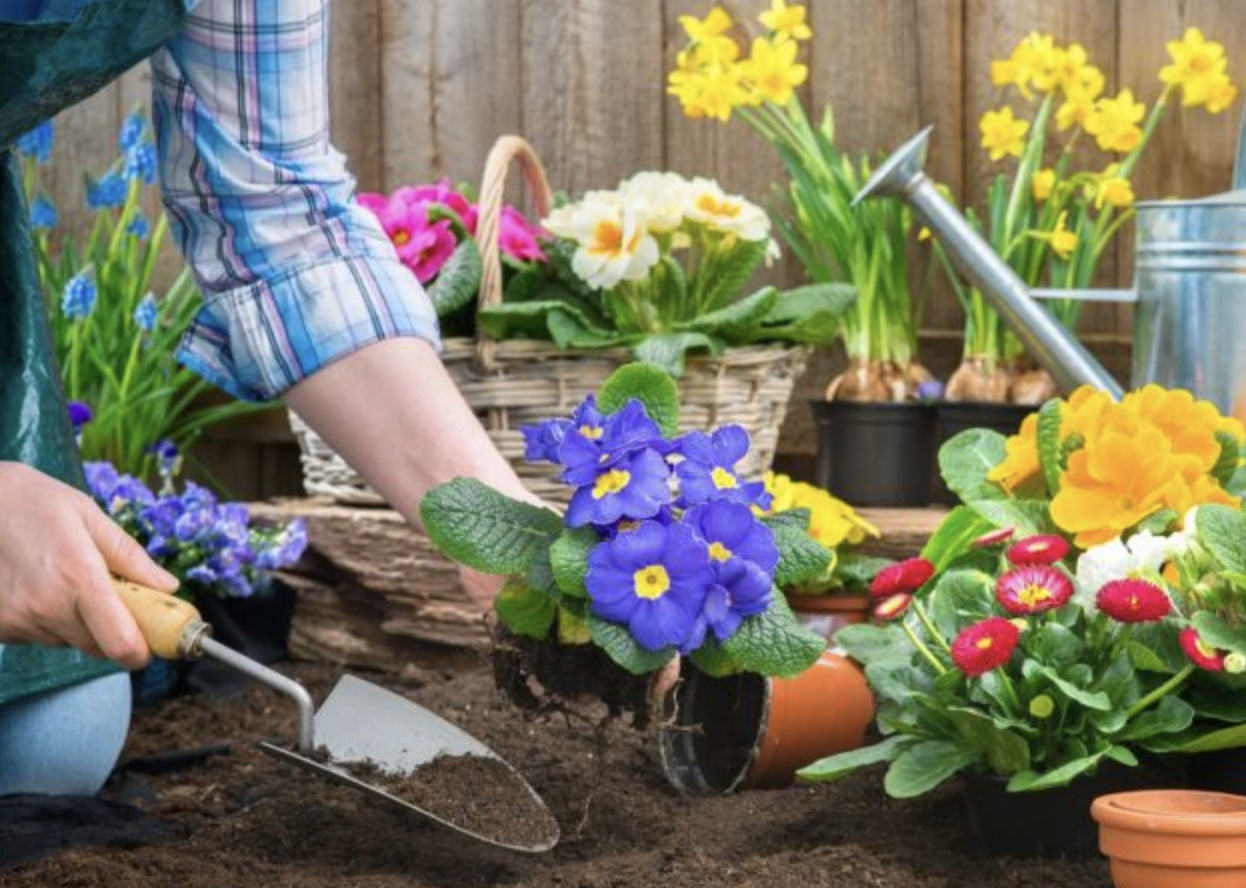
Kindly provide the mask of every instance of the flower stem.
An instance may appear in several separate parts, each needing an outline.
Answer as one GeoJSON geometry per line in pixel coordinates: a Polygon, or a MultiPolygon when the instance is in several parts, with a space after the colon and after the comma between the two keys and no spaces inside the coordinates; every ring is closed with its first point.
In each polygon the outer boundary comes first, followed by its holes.
{"type": "Polygon", "coordinates": [[[1182,685],[1195,670],[1195,665],[1187,664],[1183,669],[1163,684],[1136,702],[1127,712],[1127,721],[1134,717],[1182,685]]]}
{"type": "Polygon", "coordinates": [[[1018,717],[1022,717],[1024,714],[1021,704],[1020,699],[1012,682],[1005,672],[1001,669],[998,674],[1002,687],[1003,687],[1011,705],[1013,706],[1018,717]]]}
{"type": "Polygon", "coordinates": [[[947,669],[921,640],[917,636],[907,622],[901,622],[901,627],[913,645],[931,665],[936,671],[940,675],[946,674],[947,669]]]}
{"type": "Polygon", "coordinates": [[[912,608],[918,617],[929,636],[936,640],[938,644],[944,651],[950,655],[951,651],[950,645],[937,629],[920,602],[915,597],[912,601],[912,608]]]}

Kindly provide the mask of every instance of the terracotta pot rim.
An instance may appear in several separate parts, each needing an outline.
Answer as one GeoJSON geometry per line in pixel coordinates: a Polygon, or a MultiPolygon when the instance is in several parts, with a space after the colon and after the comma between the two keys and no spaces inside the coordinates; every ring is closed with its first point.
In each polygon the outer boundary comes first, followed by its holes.
{"type": "Polygon", "coordinates": [[[1204,837],[1246,836],[1246,796],[1188,790],[1145,790],[1101,796],[1092,804],[1092,817],[1103,828],[1112,828],[1132,832],[1179,836],[1204,837]],[[1217,811],[1211,806],[1217,803],[1230,809],[1217,811]],[[1206,806],[1204,810],[1190,810],[1201,805],[1206,806]]]}

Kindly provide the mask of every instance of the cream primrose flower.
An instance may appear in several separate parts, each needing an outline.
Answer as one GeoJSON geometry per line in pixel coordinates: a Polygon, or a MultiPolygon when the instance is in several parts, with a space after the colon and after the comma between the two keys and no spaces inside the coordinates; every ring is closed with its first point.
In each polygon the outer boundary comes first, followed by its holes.
{"type": "Polygon", "coordinates": [[[770,221],[764,210],[740,196],[727,194],[715,181],[697,177],[690,184],[688,206],[686,212],[686,218],[720,232],[737,236],[742,240],[754,242],[767,239],[770,234],[770,221]]]}
{"type": "Polygon", "coordinates": [[[690,202],[689,194],[691,186],[689,181],[676,173],[647,171],[639,173],[621,183],[618,193],[623,203],[637,208],[643,213],[649,231],[656,234],[668,234],[677,230],[683,222],[686,210],[690,202]]]}
{"type": "Polygon", "coordinates": [[[1165,563],[1185,553],[1188,543],[1184,535],[1158,536],[1148,531],[1140,531],[1124,542],[1119,538],[1089,549],[1078,558],[1075,571],[1076,592],[1074,599],[1087,613],[1096,611],[1095,599],[1100,589],[1110,581],[1140,577],[1157,580],[1161,569],[1165,563]]]}
{"type": "Polygon", "coordinates": [[[578,246],[572,261],[573,272],[591,286],[600,289],[611,289],[622,281],[644,280],[661,257],[657,241],[648,232],[643,212],[637,206],[624,204],[616,192],[589,192],[580,202],[561,208],[546,219],[543,225],[550,233],[576,242],[578,246]]]}

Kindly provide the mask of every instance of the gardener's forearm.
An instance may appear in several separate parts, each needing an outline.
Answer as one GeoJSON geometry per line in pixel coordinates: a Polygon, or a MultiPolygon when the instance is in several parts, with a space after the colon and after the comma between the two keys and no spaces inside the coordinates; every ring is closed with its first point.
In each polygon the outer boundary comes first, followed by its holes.
{"type": "Polygon", "coordinates": [[[398,511],[417,522],[418,504],[429,488],[456,477],[474,477],[513,497],[536,502],[494,446],[457,389],[430,344],[415,338],[396,338],[373,344],[332,364],[294,386],[286,394],[287,403],[340,454],[398,511]]]}

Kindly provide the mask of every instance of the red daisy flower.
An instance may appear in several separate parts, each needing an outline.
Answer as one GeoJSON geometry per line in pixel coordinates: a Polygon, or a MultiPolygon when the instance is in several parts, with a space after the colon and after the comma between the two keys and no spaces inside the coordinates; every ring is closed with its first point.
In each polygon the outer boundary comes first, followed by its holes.
{"type": "Polygon", "coordinates": [[[931,562],[918,556],[889,566],[879,571],[871,582],[870,596],[877,601],[899,593],[914,593],[934,575],[935,567],[931,562]]]}
{"type": "Polygon", "coordinates": [[[873,610],[873,616],[878,620],[884,622],[890,622],[900,618],[906,613],[912,601],[912,594],[903,592],[891,595],[878,601],[873,610]]]}
{"type": "Polygon", "coordinates": [[[1215,672],[1223,671],[1225,667],[1226,652],[1217,649],[1205,643],[1194,628],[1187,628],[1180,633],[1179,642],[1184,652],[1191,662],[1203,670],[1215,672]]]}
{"type": "Polygon", "coordinates": [[[1157,585],[1140,579],[1120,579],[1105,584],[1098,593],[1096,600],[1098,608],[1113,619],[1123,623],[1137,623],[1160,621],[1171,612],[1172,606],[1167,593],[1157,585]]]}
{"type": "Polygon", "coordinates": [[[986,548],[1006,542],[1014,536],[1015,532],[1015,528],[1004,528],[986,534],[974,540],[970,545],[976,548],[986,548]]]}
{"type": "Polygon", "coordinates": [[[952,642],[951,651],[953,662],[968,677],[978,677],[1003,665],[1007,662],[1017,645],[1021,634],[1019,628],[1012,622],[1001,617],[992,617],[963,629],[952,642]]]}
{"type": "Polygon", "coordinates": [[[1039,565],[1050,565],[1060,561],[1068,554],[1070,548],[1067,541],[1057,535],[1036,535],[1024,539],[1011,546],[1006,553],[1007,560],[1016,566],[1039,565]]]}
{"type": "Polygon", "coordinates": [[[1025,565],[1009,571],[1000,577],[996,586],[996,597],[1005,610],[1014,615],[1030,615],[1061,607],[1072,597],[1074,591],[1072,582],[1063,572],[1047,565],[1025,565]]]}

